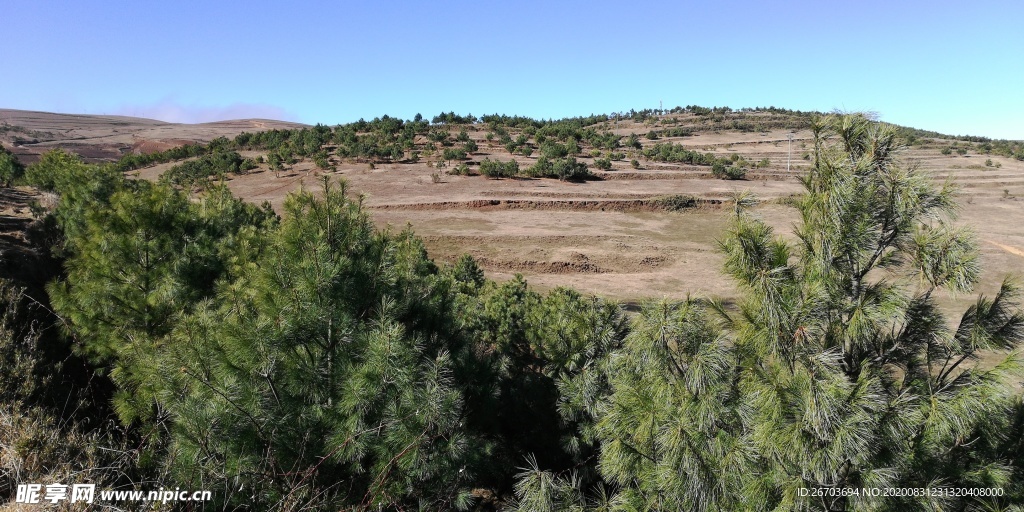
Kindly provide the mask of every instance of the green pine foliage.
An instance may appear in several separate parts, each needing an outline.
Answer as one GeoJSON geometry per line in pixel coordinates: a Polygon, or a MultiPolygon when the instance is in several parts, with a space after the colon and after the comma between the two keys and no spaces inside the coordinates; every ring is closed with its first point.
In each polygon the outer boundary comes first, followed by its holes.
{"type": "Polygon", "coordinates": [[[486,158],[479,164],[479,173],[492,179],[509,178],[513,178],[520,174],[520,168],[517,160],[511,160],[504,162],[486,158]]]}
{"type": "Polygon", "coordinates": [[[0,148],[0,186],[9,187],[22,177],[25,171],[24,167],[12,153],[1,145],[0,148]]]}
{"type": "MultiPolygon", "coordinates": [[[[31,319],[10,305],[23,298],[2,287],[8,313],[0,318],[0,354],[9,372],[0,379],[0,440],[27,443],[18,429],[34,427],[71,442],[119,446],[116,460],[94,451],[49,451],[53,457],[108,463],[112,469],[88,468],[97,482],[155,481],[166,487],[212,489],[217,509],[290,510],[883,510],[1016,510],[1024,501],[1024,408],[1019,390],[1024,319],[1013,280],[951,320],[938,307],[941,294],[970,294],[980,274],[977,244],[969,231],[956,225],[952,185],[939,186],[901,161],[899,130],[856,116],[828,116],[810,121],[815,140],[793,242],[782,238],[746,208],[753,202],[737,195],[732,224],[721,241],[725,269],[743,293],[736,306],[695,299],[651,303],[629,318],[617,304],[562,288],[538,294],[519,276],[499,284],[488,279],[472,256],[438,268],[412,232],[377,231],[358,197],[326,178],[318,190],[289,195],[279,219],[269,207],[245,204],[219,184],[193,194],[168,184],[126,179],[115,166],[94,166],[56,150],[25,170],[25,181],[61,196],[46,225],[57,227],[52,254],[64,267],[31,319]],[[920,488],[1003,488],[1003,496],[805,496],[800,489],[920,488]],[[87,418],[73,409],[57,421],[52,408],[60,395],[92,409],[87,418]],[[68,372],[95,372],[100,387],[81,373],[44,377],[51,363],[68,372]],[[62,329],[37,330],[44,316],[62,329]]],[[[272,147],[271,164],[320,153],[328,141],[338,154],[391,158],[418,134],[450,141],[449,128],[385,117],[341,127],[268,132],[215,141],[204,155],[229,155],[233,147],[272,147]]],[[[581,142],[612,151],[620,140],[590,127],[601,117],[545,122],[486,115],[492,132],[516,145],[504,126],[516,126],[535,139],[542,157],[524,174],[582,180],[590,171],[569,154],[581,142]]],[[[676,146],[657,144],[643,150],[649,157],[742,168],[742,159],[714,161],[676,146]]],[[[518,164],[484,161],[480,172],[495,176],[518,175],[518,164]]],[[[4,451],[4,469],[28,459],[16,449],[4,451]]],[[[675,209],[693,199],[679,196],[661,200],[675,209]]],[[[436,122],[459,125],[466,119],[444,114],[436,122]]],[[[709,119],[728,111],[691,108],[709,119]]]]}
{"type": "Polygon", "coordinates": [[[221,180],[229,173],[237,174],[244,173],[256,167],[255,161],[243,158],[239,153],[232,151],[227,151],[208,154],[172,167],[161,175],[161,181],[177,186],[189,187],[206,184],[211,176],[221,180]]]}
{"type": "MultiPolygon", "coordinates": [[[[1017,286],[1007,281],[994,297],[982,297],[955,322],[948,321],[938,309],[937,292],[968,293],[978,278],[977,249],[969,233],[950,224],[955,208],[951,186],[938,187],[896,159],[901,145],[894,129],[854,115],[816,119],[814,168],[805,180],[797,245],[786,243],[765,224],[741,210],[722,244],[728,272],[746,293],[737,313],[713,303],[656,304],[641,312],[609,370],[610,392],[596,406],[601,476],[616,492],[609,500],[613,510],[869,510],[1002,509],[1022,502],[1021,415],[1019,350],[1024,339],[1024,316],[1019,309],[1017,286]],[[1004,497],[908,496],[802,496],[800,489],[922,488],[942,486],[965,488],[1003,488],[1004,497]],[[974,365],[983,350],[1005,359],[985,368],[974,365]]],[[[589,492],[571,472],[546,470],[534,465],[521,472],[516,490],[517,504],[582,508],[589,492]]],[[[590,502],[596,510],[608,502],[601,487],[590,502]]]]}
{"type": "Polygon", "coordinates": [[[344,189],[325,181],[322,200],[307,191],[289,196],[280,226],[263,232],[240,257],[246,259],[234,279],[221,281],[216,293],[179,318],[162,342],[149,355],[153,362],[132,361],[145,370],[122,385],[152,399],[171,430],[164,460],[177,480],[197,486],[203,482],[225,482],[224,503],[270,509],[422,506],[434,509],[465,508],[470,484],[490,449],[487,441],[465,429],[467,410],[460,375],[471,353],[458,337],[451,339],[446,303],[449,286],[426,257],[421,243],[409,234],[376,233],[359,202],[347,197],[344,189]]]}
{"type": "Polygon", "coordinates": [[[670,143],[659,143],[645,149],[641,152],[644,157],[654,161],[684,163],[694,165],[711,166],[712,175],[717,178],[731,180],[742,179],[746,176],[745,161],[737,161],[739,158],[722,158],[716,157],[711,153],[701,153],[686,149],[681,145],[670,143]]]}
{"type": "Polygon", "coordinates": [[[541,156],[528,170],[528,175],[538,177],[546,177],[555,178],[565,181],[583,181],[593,176],[586,163],[577,160],[573,157],[562,157],[551,159],[546,156],[541,156]]]}
{"type": "Polygon", "coordinates": [[[112,195],[127,186],[124,176],[111,166],[96,166],[86,164],[76,155],[57,149],[43,154],[39,161],[27,167],[25,174],[25,182],[43,190],[53,192],[60,196],[60,200],[51,215],[60,228],[64,237],[53,250],[58,254],[64,254],[66,247],[74,244],[82,238],[87,227],[87,215],[89,211],[103,209],[108,205],[112,195]]]}

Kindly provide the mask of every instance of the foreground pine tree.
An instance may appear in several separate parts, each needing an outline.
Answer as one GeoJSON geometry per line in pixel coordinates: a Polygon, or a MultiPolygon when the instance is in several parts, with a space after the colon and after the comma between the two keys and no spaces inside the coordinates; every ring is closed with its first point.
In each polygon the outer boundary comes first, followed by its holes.
{"type": "Polygon", "coordinates": [[[171,432],[164,462],[176,481],[215,488],[226,506],[244,506],[262,510],[415,507],[445,509],[466,507],[476,457],[486,457],[487,446],[466,433],[464,396],[456,381],[452,351],[459,345],[443,336],[436,303],[445,283],[436,274],[420,243],[409,234],[377,233],[359,203],[346,197],[344,189],[325,181],[322,200],[305,191],[288,197],[281,226],[236,247],[236,278],[222,283],[216,296],[179,321],[158,350],[148,378],[132,384],[137,393],[153,397],[171,432]]]}
{"type": "Polygon", "coordinates": [[[742,212],[723,242],[727,272],[739,282],[744,294],[738,314],[696,302],[648,306],[633,325],[623,350],[610,357],[611,392],[597,412],[601,473],[615,491],[581,489],[573,474],[554,474],[532,465],[522,472],[516,490],[519,510],[1006,510],[1022,503],[1020,384],[1024,379],[1017,352],[1024,340],[1024,317],[1017,306],[1015,285],[1006,281],[994,297],[981,297],[958,320],[950,323],[937,306],[936,294],[969,292],[978,278],[977,250],[969,232],[951,224],[956,207],[950,185],[940,187],[897,160],[900,143],[893,129],[856,115],[821,118],[815,125],[815,160],[798,207],[802,219],[794,246],[775,236],[770,226],[742,212]],[[1002,488],[1003,497],[917,495],[869,498],[848,491],[864,488],[1002,488]],[[982,353],[996,363],[977,364],[982,353]],[[801,490],[824,490],[821,497],[801,490]]]}
{"type": "Polygon", "coordinates": [[[796,233],[800,242],[796,250],[772,236],[771,229],[754,219],[741,218],[725,243],[727,270],[748,291],[737,326],[738,385],[749,444],[761,469],[744,484],[765,490],[768,499],[786,508],[809,508],[825,510],[973,508],[989,500],[992,505],[1014,501],[924,496],[883,499],[858,497],[800,498],[800,488],[917,487],[999,487],[1010,493],[1021,491],[1011,465],[1018,454],[999,450],[1022,377],[1018,355],[1004,352],[1017,349],[1024,340],[1024,317],[1017,307],[1015,286],[1006,281],[993,298],[980,297],[953,326],[940,311],[934,296],[941,291],[961,293],[970,291],[978,278],[977,249],[969,232],[951,225],[956,209],[950,184],[939,187],[895,158],[901,145],[894,129],[856,115],[825,118],[815,125],[815,163],[804,182],[806,193],[798,206],[802,222],[796,233]],[[975,364],[982,352],[1003,360],[986,368],[975,364]]]}

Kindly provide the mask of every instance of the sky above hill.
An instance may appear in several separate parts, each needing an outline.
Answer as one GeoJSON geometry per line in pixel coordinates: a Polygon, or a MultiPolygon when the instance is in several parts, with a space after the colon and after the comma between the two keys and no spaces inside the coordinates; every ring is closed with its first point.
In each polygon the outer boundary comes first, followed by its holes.
{"type": "Polygon", "coordinates": [[[601,0],[556,2],[527,1],[505,2],[272,2],[266,1],[162,2],[6,0],[0,37],[5,72],[0,76],[0,107],[55,112],[134,115],[184,123],[254,116],[332,125],[385,114],[410,119],[418,112],[429,118],[443,111],[474,114],[501,113],[548,118],[688,105],[744,107],[773,106],[802,110],[874,111],[885,121],[946,133],[1024,139],[1024,1],[946,1],[766,2],[759,0],[616,2],[601,0]]]}

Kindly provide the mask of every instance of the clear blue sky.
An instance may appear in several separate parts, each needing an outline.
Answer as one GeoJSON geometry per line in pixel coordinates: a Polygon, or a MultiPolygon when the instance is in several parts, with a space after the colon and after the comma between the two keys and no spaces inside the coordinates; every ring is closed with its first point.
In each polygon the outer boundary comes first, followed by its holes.
{"type": "Polygon", "coordinates": [[[884,120],[947,133],[1024,139],[1024,1],[772,1],[641,2],[596,0],[575,2],[427,2],[105,1],[4,0],[0,34],[0,107],[76,113],[119,113],[188,121],[254,116],[333,124],[388,114],[409,119],[418,112],[430,117],[442,111],[519,114],[547,118],[657,107],[682,105],[775,106],[804,110],[871,110],[884,120]]]}

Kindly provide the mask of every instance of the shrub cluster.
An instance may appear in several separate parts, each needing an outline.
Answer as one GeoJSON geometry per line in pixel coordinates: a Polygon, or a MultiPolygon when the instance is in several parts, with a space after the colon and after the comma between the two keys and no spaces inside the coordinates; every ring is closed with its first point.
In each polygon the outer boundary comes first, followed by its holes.
{"type": "Polygon", "coordinates": [[[577,160],[573,157],[549,158],[542,155],[534,165],[529,168],[528,172],[530,176],[555,178],[566,181],[581,181],[589,178],[593,176],[586,164],[577,160]]]}
{"type": "Polygon", "coordinates": [[[226,151],[207,154],[172,167],[161,176],[161,180],[176,186],[191,187],[207,181],[211,176],[221,179],[228,173],[241,174],[257,167],[256,163],[253,159],[242,158],[240,154],[234,151],[226,151]]]}
{"type": "Polygon", "coordinates": [[[671,143],[659,143],[642,151],[642,156],[655,161],[684,163],[694,165],[707,165],[712,167],[711,172],[716,178],[733,180],[745,178],[746,173],[746,166],[750,164],[735,154],[730,157],[717,157],[711,153],[705,153],[689,150],[680,145],[671,143]]]}
{"type": "Polygon", "coordinates": [[[503,162],[495,160],[486,159],[479,164],[479,173],[487,177],[493,179],[517,177],[520,173],[520,168],[518,162],[514,160],[503,162]]]}

